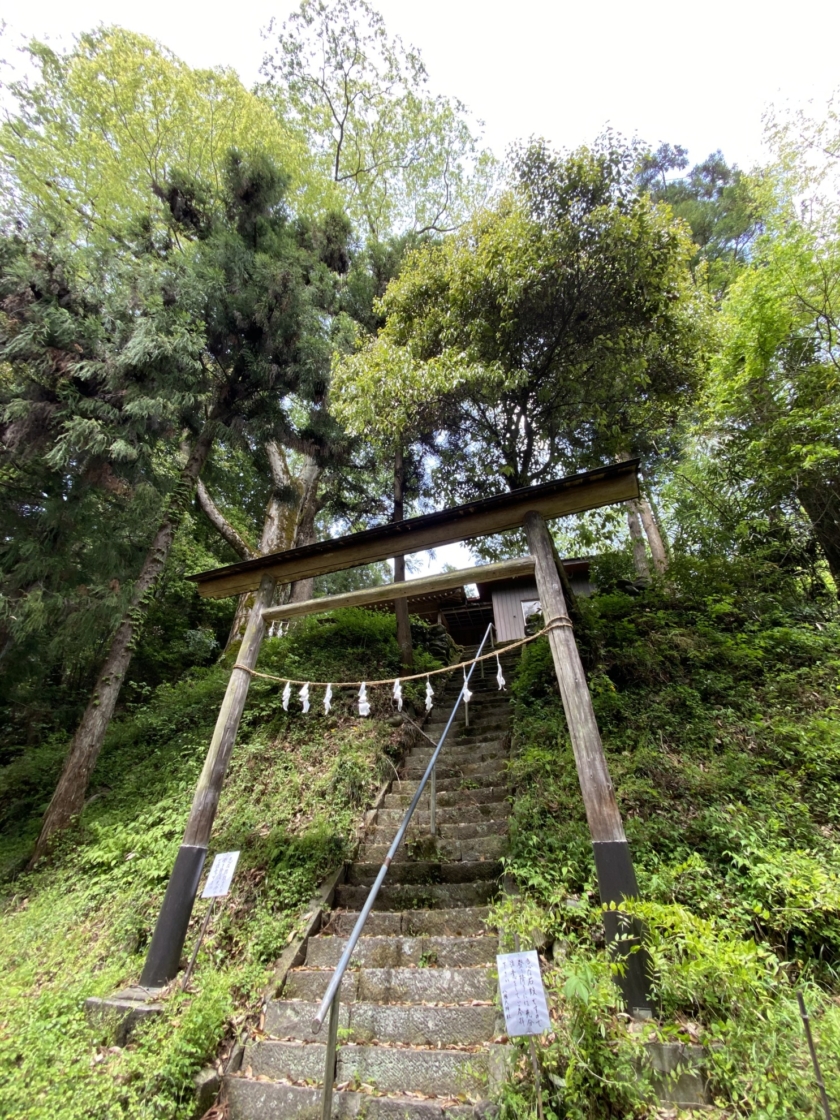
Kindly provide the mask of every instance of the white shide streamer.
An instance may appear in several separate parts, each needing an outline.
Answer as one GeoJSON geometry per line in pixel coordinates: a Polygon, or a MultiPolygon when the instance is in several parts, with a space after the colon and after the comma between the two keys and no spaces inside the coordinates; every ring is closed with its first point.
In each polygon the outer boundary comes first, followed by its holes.
{"type": "Polygon", "coordinates": [[[469,704],[473,694],[468,687],[467,679],[466,668],[464,668],[464,681],[463,700],[465,704],[469,704]]]}
{"type": "Polygon", "coordinates": [[[303,713],[305,714],[309,712],[310,708],[309,687],[309,683],[305,683],[299,693],[299,698],[302,704],[303,713]]]}
{"type": "Polygon", "coordinates": [[[284,688],[282,696],[282,706],[285,711],[288,711],[291,693],[291,686],[290,682],[287,682],[284,688]]]}
{"type": "Polygon", "coordinates": [[[358,706],[360,716],[368,716],[370,713],[370,704],[367,695],[366,683],[364,681],[361,685],[358,698],[358,706]]]}
{"type": "Polygon", "coordinates": [[[432,710],[434,693],[430,683],[430,679],[427,675],[425,702],[425,709],[427,713],[432,710]]]}
{"type": "Polygon", "coordinates": [[[498,655],[497,656],[497,665],[498,669],[497,673],[496,678],[498,684],[499,690],[504,690],[505,686],[505,679],[503,675],[502,669],[498,655]]]}
{"type": "Polygon", "coordinates": [[[393,690],[393,697],[397,704],[397,708],[401,713],[403,706],[403,697],[401,684],[401,680],[397,679],[394,683],[393,690]]]}
{"type": "Polygon", "coordinates": [[[332,685],[328,683],[324,698],[324,706],[325,714],[329,714],[332,700],[332,685]]]}

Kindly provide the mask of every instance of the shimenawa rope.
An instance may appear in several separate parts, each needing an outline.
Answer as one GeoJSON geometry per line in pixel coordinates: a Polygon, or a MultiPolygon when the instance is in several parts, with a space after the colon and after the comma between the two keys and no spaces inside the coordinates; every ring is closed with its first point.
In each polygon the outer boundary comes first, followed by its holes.
{"type": "MultiPolygon", "coordinates": [[[[261,672],[236,662],[232,668],[243,670],[252,676],[285,684],[302,686],[307,685],[316,688],[359,688],[364,684],[369,687],[374,686],[394,685],[398,680],[402,683],[435,675],[454,672],[459,668],[463,668],[497,656],[499,651],[495,649],[478,657],[441,668],[407,676],[369,681],[317,682],[292,679],[261,672]]],[[[543,629],[523,639],[507,644],[503,648],[503,653],[525,645],[548,633],[553,630],[563,628],[572,628],[572,624],[568,617],[562,617],[550,621],[543,629]]]]}

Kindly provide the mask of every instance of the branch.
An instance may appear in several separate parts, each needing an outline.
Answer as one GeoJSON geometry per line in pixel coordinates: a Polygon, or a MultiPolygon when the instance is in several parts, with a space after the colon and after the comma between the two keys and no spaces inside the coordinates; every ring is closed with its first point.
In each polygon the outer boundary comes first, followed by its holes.
{"type": "Polygon", "coordinates": [[[200,507],[219,534],[243,560],[255,558],[256,554],[247,544],[235,529],[225,518],[213,501],[206,489],[203,482],[199,479],[197,485],[197,495],[200,507]]]}

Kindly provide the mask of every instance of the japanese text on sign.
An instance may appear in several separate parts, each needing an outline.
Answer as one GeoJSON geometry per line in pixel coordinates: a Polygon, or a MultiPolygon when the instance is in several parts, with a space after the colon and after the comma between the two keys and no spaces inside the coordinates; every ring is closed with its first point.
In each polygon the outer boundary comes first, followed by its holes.
{"type": "Polygon", "coordinates": [[[224,896],[228,894],[240,853],[239,851],[219,853],[215,857],[201,898],[212,898],[224,896]]]}
{"type": "Polygon", "coordinates": [[[497,955],[499,986],[507,1032],[511,1036],[538,1035],[550,1029],[550,1022],[537,951],[531,951],[497,955]]]}

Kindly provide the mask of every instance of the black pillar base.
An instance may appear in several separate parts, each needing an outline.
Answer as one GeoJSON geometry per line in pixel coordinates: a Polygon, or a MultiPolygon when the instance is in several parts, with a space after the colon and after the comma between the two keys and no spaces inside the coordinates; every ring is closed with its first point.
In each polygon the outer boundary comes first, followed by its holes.
{"type": "MultiPolygon", "coordinates": [[[[641,922],[622,913],[619,909],[604,911],[604,923],[607,943],[616,958],[623,962],[623,975],[616,979],[632,1016],[647,1019],[656,1013],[655,1006],[648,994],[648,970],[649,959],[643,945],[643,928],[641,922]]],[[[638,898],[639,892],[628,844],[624,841],[594,841],[593,847],[601,904],[620,903],[626,899],[638,898]]]]}
{"type": "Polygon", "coordinates": [[[179,849],[154,932],[140,980],[140,986],[148,988],[156,988],[166,986],[177,974],[195,897],[206,857],[206,848],[182,844],[179,849]]]}

